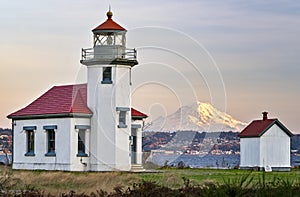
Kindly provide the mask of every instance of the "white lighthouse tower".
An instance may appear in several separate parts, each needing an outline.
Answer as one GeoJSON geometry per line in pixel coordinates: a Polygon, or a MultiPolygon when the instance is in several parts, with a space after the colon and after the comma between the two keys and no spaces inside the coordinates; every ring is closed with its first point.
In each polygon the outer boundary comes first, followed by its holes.
{"type": "Polygon", "coordinates": [[[131,166],[131,85],[131,68],[138,64],[136,57],[136,49],[126,49],[126,30],[121,26],[112,20],[113,13],[109,10],[107,13],[107,20],[92,30],[93,34],[93,48],[86,49],[82,49],[82,58],[81,63],[88,68],[87,99],[88,107],[92,110],[93,114],[91,120],[91,129],[90,160],[90,170],[95,171],[101,171],[130,170],[131,166]]]}

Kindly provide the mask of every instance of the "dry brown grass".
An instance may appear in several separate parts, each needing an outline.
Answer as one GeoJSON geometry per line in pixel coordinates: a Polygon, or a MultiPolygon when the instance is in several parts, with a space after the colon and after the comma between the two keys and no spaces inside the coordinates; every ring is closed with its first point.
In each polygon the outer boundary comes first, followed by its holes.
{"type": "MultiPolygon", "coordinates": [[[[21,182],[16,189],[24,189],[33,188],[42,191],[46,194],[50,193],[53,195],[58,195],[64,193],[68,193],[72,190],[78,193],[82,193],[89,194],[96,191],[101,189],[105,191],[109,192],[113,191],[114,187],[120,186],[124,188],[131,185],[141,179],[137,175],[133,173],[117,172],[72,172],[50,171],[33,171],[17,170],[13,170],[9,169],[11,172],[13,177],[21,180],[21,182]]],[[[1,171],[7,170],[7,167],[0,167],[1,171]]]]}
{"type": "MultiPolygon", "coordinates": [[[[100,190],[111,192],[116,187],[125,189],[129,186],[133,189],[138,189],[138,192],[150,192],[154,186],[160,191],[163,187],[173,191],[180,189],[188,189],[187,192],[197,189],[207,189],[207,192],[212,192],[216,187],[220,187],[220,192],[227,192],[232,190],[236,192],[245,192],[248,188],[248,182],[255,186],[251,190],[267,193],[260,189],[268,186],[268,190],[277,189],[284,194],[288,191],[296,190],[300,192],[300,170],[293,170],[290,172],[274,172],[270,173],[260,172],[253,172],[242,170],[194,169],[169,169],[157,172],[149,173],[138,173],[112,172],[71,172],[49,171],[35,171],[13,170],[9,167],[0,166],[0,189],[8,191],[22,189],[35,189],[47,195],[49,193],[56,196],[63,193],[68,193],[73,190],[78,194],[96,192],[100,190]],[[246,190],[241,189],[241,184],[247,185],[246,190]],[[189,185],[194,185],[198,187],[189,187],[189,185]],[[140,185],[140,189],[136,187],[140,185]]],[[[221,194],[217,196],[225,196],[221,194]]]]}

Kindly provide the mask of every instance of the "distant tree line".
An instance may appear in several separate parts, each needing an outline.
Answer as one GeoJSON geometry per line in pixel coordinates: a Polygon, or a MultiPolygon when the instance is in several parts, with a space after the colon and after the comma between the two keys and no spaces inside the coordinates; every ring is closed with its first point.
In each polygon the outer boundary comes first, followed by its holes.
{"type": "MultiPolygon", "coordinates": [[[[200,132],[194,131],[195,133],[194,139],[192,139],[191,144],[193,144],[202,143],[204,139],[212,138],[216,139],[216,141],[218,144],[218,149],[223,150],[229,150],[238,151],[239,149],[239,143],[233,143],[229,145],[227,144],[222,144],[223,141],[230,141],[239,142],[239,138],[238,136],[239,132],[231,132],[233,131],[225,132],[216,132],[212,133],[206,132],[200,132]]],[[[174,136],[175,136],[177,132],[193,132],[191,131],[178,131],[176,132],[145,132],[145,136],[143,139],[143,150],[146,151],[158,149],[163,145],[164,145],[171,141],[174,136]]],[[[299,153],[300,151],[300,134],[295,134],[291,139],[291,149],[294,150],[298,150],[299,153]]]]}
{"type": "Polygon", "coordinates": [[[12,132],[13,131],[9,128],[0,128],[0,134],[6,133],[4,134],[10,135],[12,132]]]}
{"type": "Polygon", "coordinates": [[[291,149],[294,150],[300,150],[300,134],[296,134],[298,135],[294,135],[291,139],[291,149]]]}

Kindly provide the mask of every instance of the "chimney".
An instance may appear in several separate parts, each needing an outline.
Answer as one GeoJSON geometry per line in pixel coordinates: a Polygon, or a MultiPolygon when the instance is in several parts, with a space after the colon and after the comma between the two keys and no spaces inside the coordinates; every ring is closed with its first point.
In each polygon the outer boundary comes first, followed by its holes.
{"type": "Polygon", "coordinates": [[[263,116],[263,120],[267,120],[268,118],[268,112],[262,112],[263,116]]]}

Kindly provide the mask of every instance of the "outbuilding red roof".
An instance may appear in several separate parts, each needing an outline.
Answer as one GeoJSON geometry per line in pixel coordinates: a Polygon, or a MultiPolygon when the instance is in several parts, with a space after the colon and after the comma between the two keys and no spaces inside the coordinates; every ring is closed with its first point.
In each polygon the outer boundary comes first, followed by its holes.
{"type": "MultiPolygon", "coordinates": [[[[87,84],[78,84],[76,85],[54,86],[49,90],[37,99],[24,108],[21,109],[7,116],[8,118],[15,119],[19,119],[31,117],[33,118],[38,116],[53,115],[65,115],[69,116],[74,115],[85,115],[92,116],[92,111],[88,108],[87,103],[87,84]]],[[[132,117],[143,118],[147,117],[147,115],[132,108],[132,117]]]]}
{"type": "Polygon", "coordinates": [[[121,26],[114,21],[112,19],[112,15],[113,15],[111,11],[110,11],[106,13],[108,14],[107,15],[108,19],[103,23],[98,26],[94,29],[92,30],[93,32],[99,30],[115,30],[126,31],[126,29],[121,26]]]}
{"type": "Polygon", "coordinates": [[[246,128],[242,130],[240,134],[238,135],[240,138],[247,137],[258,137],[262,136],[265,132],[275,124],[279,126],[288,136],[293,136],[293,134],[277,119],[267,119],[263,120],[255,120],[250,123],[246,128]]]}

